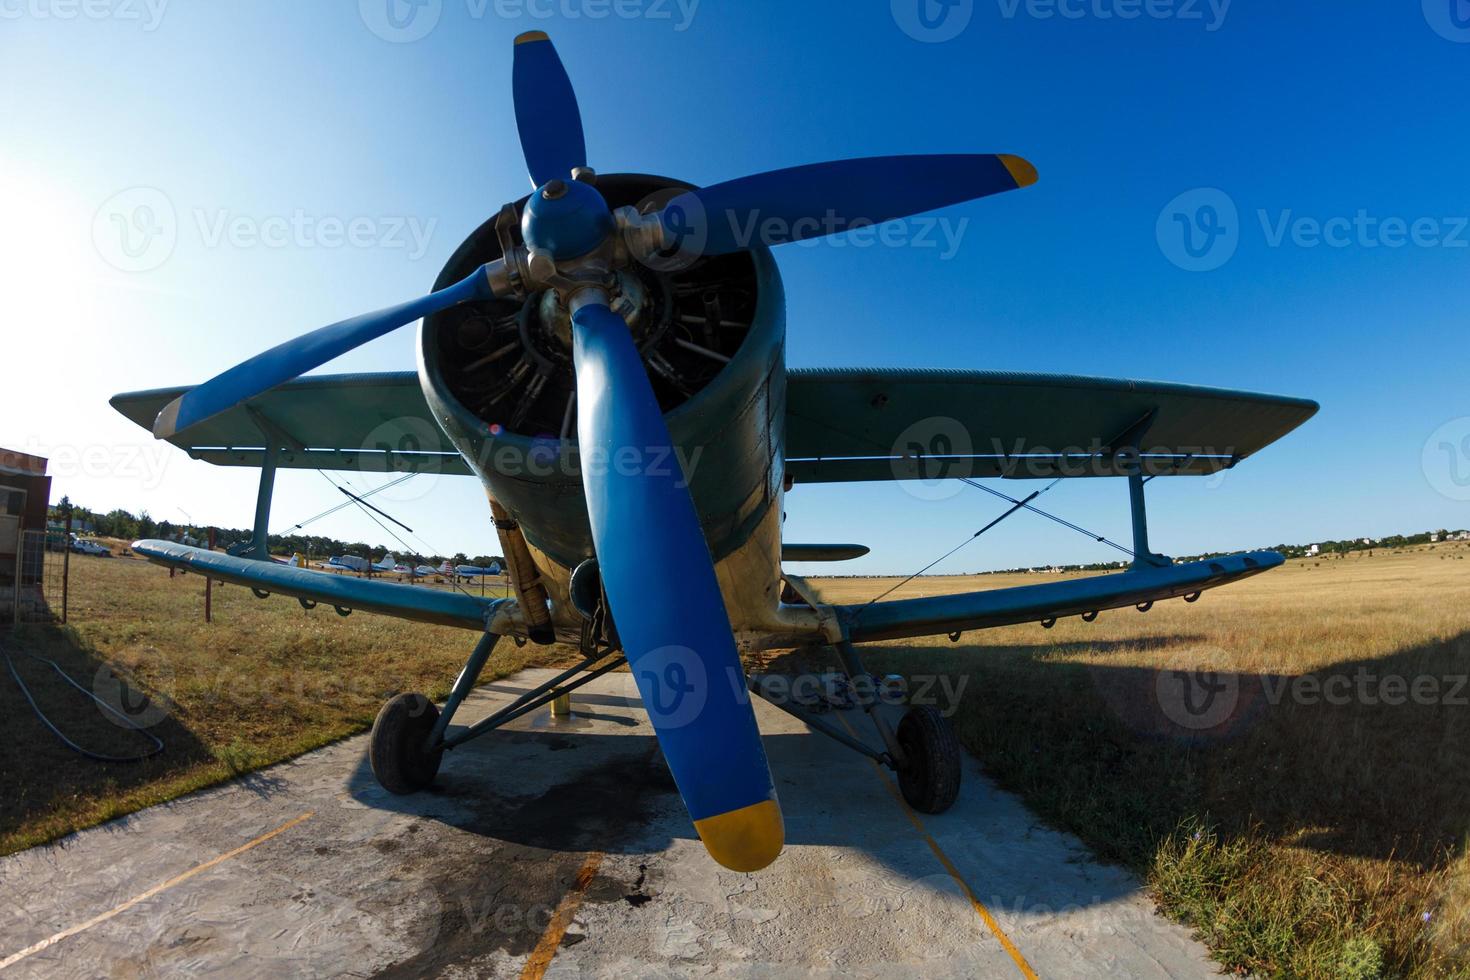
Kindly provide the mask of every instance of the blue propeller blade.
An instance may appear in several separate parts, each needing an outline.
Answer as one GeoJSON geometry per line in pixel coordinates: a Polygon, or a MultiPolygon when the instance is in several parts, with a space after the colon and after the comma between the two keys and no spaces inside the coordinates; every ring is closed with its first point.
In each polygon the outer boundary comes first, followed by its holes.
{"type": "Polygon", "coordinates": [[[784,842],[782,818],[711,556],[658,404],[626,323],[604,305],[587,305],[573,315],[579,437],[584,487],[596,553],[618,634],[666,760],[705,846],[720,864],[738,871],[754,871],[774,861],[784,842]]]}
{"type": "Polygon", "coordinates": [[[391,331],[462,302],[489,299],[494,297],[484,267],[465,280],[415,300],[332,324],[283,343],[229,369],[172,401],[159,414],[152,429],[156,438],[166,439],[391,331]]]}
{"type": "Polygon", "coordinates": [[[554,178],[569,180],[572,168],[586,166],[586,152],[582,122],[574,90],[559,56],[545,33],[533,30],[515,38],[512,86],[516,118],[521,144],[533,185],[539,186],[554,178]]]}
{"type": "Polygon", "coordinates": [[[692,255],[718,255],[749,248],[753,243],[775,245],[823,236],[898,218],[1029,185],[1037,180],[1035,168],[1022,158],[1010,155],[971,155],[954,154],[874,157],[814,164],[758,174],[689,191],[672,199],[660,213],[670,247],[692,255]]]}

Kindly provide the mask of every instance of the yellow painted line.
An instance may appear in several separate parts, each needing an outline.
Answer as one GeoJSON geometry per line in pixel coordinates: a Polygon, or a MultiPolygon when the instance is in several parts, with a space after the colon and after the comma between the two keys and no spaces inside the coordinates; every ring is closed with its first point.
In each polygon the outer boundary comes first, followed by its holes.
{"type": "Polygon", "coordinates": [[[206,870],[241,854],[302,823],[314,815],[314,811],[308,811],[280,826],[234,849],[196,866],[90,919],[55,934],[13,954],[0,961],[0,970],[8,967],[32,955],[114,917],[122,912],[183,882],[206,870]]]}
{"type": "Polygon", "coordinates": [[[562,899],[520,974],[522,980],[541,980],[549,966],[558,949],[567,929],[600,867],[603,857],[602,852],[591,852],[579,869],[572,887],[562,899]]]}
{"type": "MultiPolygon", "coordinates": [[[[881,764],[874,760],[869,759],[876,773],[892,797],[947,872],[959,886],[985,925],[996,938],[1027,980],[1039,980],[1038,975],[1014,943],[1006,934],[987,907],[979,898],[953,862],[929,832],[918,815],[908,804],[881,764]]],[[[854,738],[859,737],[841,711],[832,712],[854,738]]]]}

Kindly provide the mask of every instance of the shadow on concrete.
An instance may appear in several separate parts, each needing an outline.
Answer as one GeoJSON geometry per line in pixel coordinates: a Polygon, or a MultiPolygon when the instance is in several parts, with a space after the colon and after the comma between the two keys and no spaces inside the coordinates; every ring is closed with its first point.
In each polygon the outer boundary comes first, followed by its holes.
{"type": "MultiPolygon", "coordinates": [[[[1190,820],[1205,818],[1224,834],[1263,834],[1329,853],[1440,866],[1460,851],[1470,831],[1470,638],[1467,634],[1301,675],[1219,672],[1213,665],[1173,661],[1158,669],[1070,663],[1054,657],[1072,646],[1097,651],[1099,644],[872,648],[869,668],[914,673],[917,666],[967,681],[957,704],[947,706],[963,740],[989,774],[1059,827],[1078,833],[1106,858],[1138,867],[1156,842],[1190,820]]],[[[604,735],[574,728],[541,731],[501,730],[462,747],[446,763],[437,793],[468,803],[475,815],[463,829],[548,850],[649,848],[648,827],[677,828],[675,836],[694,837],[687,820],[657,820],[683,808],[651,734],[604,735]],[[540,773],[549,783],[525,782],[524,773],[540,773]]],[[[841,809],[809,788],[785,783],[818,748],[858,767],[868,763],[816,734],[769,734],[764,741],[789,819],[808,806],[831,811],[830,829],[788,819],[791,843],[835,843],[843,838],[841,809]]],[[[424,803],[382,793],[364,761],[350,783],[354,794],[375,806],[416,812],[424,803]]],[[[626,707],[637,699],[582,692],[578,703],[626,707]]],[[[1152,641],[1159,650],[1197,640],[1183,635],[1152,641]]],[[[821,650],[796,655],[808,667],[826,660],[821,650]]],[[[863,718],[851,716],[862,737],[873,738],[863,718]]],[[[490,689],[509,694],[522,690],[503,682],[490,689]]],[[[1118,641],[1118,646],[1137,651],[1140,641],[1118,641]]],[[[793,664],[779,656],[767,669],[793,664]]]]}
{"type": "MultiPolygon", "coordinates": [[[[349,795],[364,805],[432,820],[508,845],[497,850],[501,860],[514,860],[527,848],[551,862],[558,855],[595,850],[622,855],[664,851],[674,839],[698,839],[652,733],[617,734],[592,724],[580,706],[613,703],[638,709],[638,700],[582,691],[573,696],[577,709],[569,722],[551,723],[543,713],[533,717],[530,728],[499,729],[447,753],[433,790],[397,797],[379,787],[364,756],[348,779],[349,795]]],[[[867,759],[817,733],[789,730],[769,733],[763,739],[785,815],[787,844],[837,846],[856,850],[895,873],[885,887],[953,887],[941,866],[935,863],[867,759]]],[[[1004,894],[1016,893],[1055,908],[1110,902],[1137,887],[1127,876],[1104,882],[1091,879],[1082,893],[1068,874],[1058,874],[1053,887],[1042,884],[1049,876],[1033,878],[1028,867],[1025,884],[1008,888],[998,867],[986,886],[1004,894]]],[[[1004,822],[1012,836],[1031,824],[1019,806],[1001,810],[987,805],[984,783],[971,780],[951,814],[927,820],[973,820],[973,833],[983,836],[994,821],[1004,822]]],[[[1075,861],[1075,853],[1058,844],[1051,850],[1037,849],[1034,859],[1043,866],[1075,861]]],[[[878,740],[860,711],[842,712],[859,736],[875,744],[878,740]]],[[[504,696],[523,693],[527,688],[501,682],[491,688],[504,696]]]]}

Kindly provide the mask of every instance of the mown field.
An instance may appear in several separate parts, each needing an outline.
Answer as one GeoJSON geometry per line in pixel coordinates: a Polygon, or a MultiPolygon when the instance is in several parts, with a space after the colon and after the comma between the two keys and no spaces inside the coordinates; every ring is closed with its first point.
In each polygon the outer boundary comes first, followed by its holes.
{"type": "MultiPolygon", "coordinates": [[[[152,743],[111,720],[88,698],[27,653],[54,661],[83,686],[145,721],[166,746],[165,752],[139,763],[98,763],[67,750],[37,719],[2,663],[0,678],[0,854],[9,853],[308,751],[368,728],[384,700],[395,693],[414,689],[440,701],[446,694],[476,638],[471,632],[357,613],[343,619],[325,605],[309,612],[287,596],[257,600],[246,587],[214,585],[212,624],[203,622],[203,578],[176,574],[136,558],[72,555],[68,627],[23,627],[13,635],[0,628],[0,643],[43,710],[76,743],[100,754],[123,755],[146,751],[152,743]]],[[[499,646],[481,681],[488,682],[531,664],[574,662],[569,648],[518,648],[507,642],[499,646]]],[[[110,542],[119,555],[126,543],[110,542]]]]}
{"type": "MultiPolygon", "coordinates": [[[[1196,605],[1171,600],[1142,615],[1130,609],[1105,613],[1094,623],[1065,620],[1049,631],[1033,625],[869,647],[869,668],[909,674],[913,691],[932,679],[964,742],[1002,786],[1021,795],[1046,821],[1080,835],[1104,858],[1133,867],[1147,880],[1162,911],[1195,927],[1228,971],[1279,977],[1470,976],[1470,579],[1470,545],[1441,546],[1303,561],[1204,595],[1196,605]]],[[[294,755],[367,728],[384,698],[405,689],[443,698],[473,639],[469,633],[360,614],[343,619],[324,607],[308,613],[287,597],[256,600],[244,587],[215,587],[213,625],[202,622],[202,581],[136,560],[73,557],[72,625],[0,637],[5,647],[54,659],[87,687],[136,707],[143,693],[154,699],[144,710],[169,748],[162,756],[132,765],[92,763],[68,751],[35,719],[10,677],[0,677],[0,851],[8,853],[294,755]]],[[[114,754],[144,749],[147,743],[110,722],[42,663],[17,655],[14,663],[45,709],[83,746],[114,754]]],[[[926,577],[904,586],[894,597],[1039,583],[1052,575],[926,577]]],[[[499,647],[486,681],[531,663],[571,663],[572,650],[499,647]]],[[[890,587],[892,580],[836,577],[815,583],[830,600],[866,600],[890,587]]],[[[779,670],[829,666],[823,650],[764,658],[779,670]]]]}
{"type": "MultiPolygon", "coordinates": [[[[1195,605],[1171,600],[1142,615],[1130,609],[1104,613],[1090,626],[1075,618],[1047,630],[1033,624],[964,635],[955,645],[945,637],[882,644],[867,655],[870,669],[917,675],[939,673],[965,685],[952,717],[963,741],[1002,786],[1021,795],[1045,820],[1078,834],[1104,857],[1126,864],[1147,878],[1162,911],[1195,927],[1228,970],[1283,977],[1470,976],[1470,686],[1470,546],[1460,544],[1291,562],[1281,569],[1207,593],[1195,605]]],[[[902,588],[895,597],[1039,582],[1050,575],[925,578],[902,588]]],[[[893,583],[872,578],[819,581],[825,599],[868,600],[893,583]]]]}

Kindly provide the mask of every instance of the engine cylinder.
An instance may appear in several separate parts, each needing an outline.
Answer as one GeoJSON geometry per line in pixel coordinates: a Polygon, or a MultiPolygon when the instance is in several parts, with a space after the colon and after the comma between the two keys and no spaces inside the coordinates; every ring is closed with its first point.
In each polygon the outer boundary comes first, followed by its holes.
{"type": "MultiPolygon", "coordinates": [[[[568,569],[593,553],[582,487],[582,465],[682,467],[716,562],[742,544],[779,496],[782,478],[781,435],[785,411],[784,300],[779,274],[768,250],[757,248],[724,256],[650,261],[620,270],[620,299],[674,442],[675,459],[635,446],[609,460],[583,459],[576,442],[575,386],[568,315],[555,296],[537,293],[522,301],[498,300],[459,306],[425,319],[419,334],[420,375],[431,409],[491,494],[519,522],[529,544],[568,569]]],[[[501,256],[503,239],[519,245],[519,222],[489,220],[474,232],[453,255],[436,281],[436,289],[466,277],[480,264],[501,256]]],[[[628,204],[647,212],[689,186],[666,178],[615,174],[598,176],[597,188],[613,209],[628,204]]],[[[517,218],[524,213],[525,199],[516,204],[517,218]]]]}

